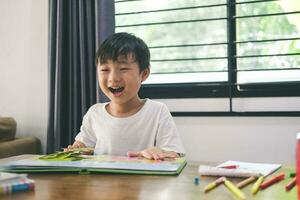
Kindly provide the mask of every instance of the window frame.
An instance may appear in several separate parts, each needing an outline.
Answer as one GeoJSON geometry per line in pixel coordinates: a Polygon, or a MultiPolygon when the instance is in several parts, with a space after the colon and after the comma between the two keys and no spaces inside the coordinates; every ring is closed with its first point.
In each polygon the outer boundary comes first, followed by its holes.
{"type": "MultiPolygon", "coordinates": [[[[142,85],[140,92],[141,97],[145,97],[161,99],[178,98],[206,98],[217,97],[215,98],[224,97],[288,97],[300,96],[300,82],[284,82],[262,83],[257,83],[237,84],[237,56],[236,29],[236,6],[238,3],[234,0],[227,0],[227,36],[228,40],[227,49],[228,57],[227,55],[228,65],[228,82],[200,83],[188,83],[150,84],[146,84],[142,85]]],[[[265,0],[260,1],[251,1],[251,3],[266,2],[265,0]]],[[[249,3],[247,0],[242,3],[249,3]]]]}
{"type": "Polygon", "coordinates": [[[271,1],[275,0],[263,0],[251,1],[237,2],[234,0],[227,0],[227,6],[226,4],[227,14],[227,53],[228,75],[228,82],[187,83],[149,84],[142,84],[139,94],[141,98],[164,99],[172,99],[177,98],[181,99],[188,98],[229,98],[230,102],[230,112],[177,112],[171,113],[177,116],[300,116],[300,112],[297,111],[293,112],[249,112],[241,113],[232,111],[232,98],[257,97],[300,97],[300,82],[283,82],[261,83],[255,83],[237,84],[237,55],[236,28],[236,5],[244,3],[254,3],[271,1]]]}

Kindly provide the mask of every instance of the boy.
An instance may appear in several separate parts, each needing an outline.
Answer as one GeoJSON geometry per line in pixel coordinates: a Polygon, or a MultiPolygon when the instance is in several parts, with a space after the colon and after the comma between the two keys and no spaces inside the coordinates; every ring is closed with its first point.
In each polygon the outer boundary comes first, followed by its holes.
{"type": "Polygon", "coordinates": [[[111,101],[107,103],[99,103],[92,106],[85,115],[83,119],[82,125],[73,145],[69,145],[67,149],[86,147],[86,146],[95,147],[94,153],[135,157],[138,156],[157,160],[167,158],[175,158],[184,153],[184,149],[182,144],[174,122],[170,113],[164,104],[148,99],[139,99],[138,92],[142,82],[146,80],[150,73],[150,53],[146,44],[139,38],[131,34],[125,33],[116,33],[111,36],[102,43],[96,55],[96,59],[98,80],[100,87],[103,92],[111,101]]]}

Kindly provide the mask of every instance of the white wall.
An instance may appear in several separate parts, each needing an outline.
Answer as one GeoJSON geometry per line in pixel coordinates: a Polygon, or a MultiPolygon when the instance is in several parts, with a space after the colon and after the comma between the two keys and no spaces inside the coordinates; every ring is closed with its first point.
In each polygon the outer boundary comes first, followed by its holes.
{"type": "MultiPolygon", "coordinates": [[[[300,117],[175,117],[175,121],[181,134],[187,153],[188,160],[200,161],[198,160],[214,161],[241,160],[255,162],[275,162],[289,164],[295,163],[296,135],[300,130],[300,117]]],[[[281,97],[279,98],[234,98],[232,107],[234,112],[249,112],[300,111],[300,97],[281,97]]],[[[229,111],[229,100],[225,98],[211,99],[204,98],[200,99],[155,99],[166,104],[172,112],[182,112],[186,111],[193,112],[197,111],[202,112],[225,112],[229,111]]]]}
{"type": "Polygon", "coordinates": [[[185,146],[187,154],[189,160],[194,160],[217,161],[236,160],[254,162],[272,162],[288,164],[295,164],[296,136],[297,132],[300,132],[300,117],[175,117],[175,121],[177,125],[185,146]]]}
{"type": "Polygon", "coordinates": [[[23,136],[28,135],[38,137],[42,142],[43,148],[45,148],[47,126],[48,86],[47,46],[48,34],[48,0],[0,0],[0,116],[11,116],[15,118],[18,124],[17,131],[17,136],[23,136]]]}
{"type": "MultiPolygon", "coordinates": [[[[47,54],[48,48],[47,44],[48,24],[48,0],[0,0],[0,115],[5,116],[11,116],[15,117],[18,123],[18,129],[17,133],[19,136],[32,135],[41,139],[44,150],[45,148],[46,140],[48,104],[48,77],[47,54]]],[[[175,117],[175,121],[181,134],[187,152],[188,160],[222,161],[233,159],[258,162],[269,162],[294,163],[295,149],[295,141],[296,133],[300,131],[300,117],[175,117]]],[[[209,102],[205,100],[198,102],[192,100],[187,104],[191,106],[189,111],[195,111],[195,106],[203,107],[199,110],[206,111],[208,105],[213,107],[218,111],[222,111],[227,101],[217,100],[213,100],[209,102]]],[[[259,102],[262,109],[270,106],[277,107],[284,104],[283,101],[270,103],[269,99],[265,102],[259,102]]],[[[299,108],[299,99],[293,99],[288,101],[288,105],[294,104],[294,108],[299,108]]],[[[254,102],[259,103],[255,100],[247,103],[251,109],[254,102]]],[[[246,104],[239,104],[240,108],[244,112],[246,104]]],[[[176,105],[178,108],[178,100],[176,100],[172,106],[176,105]]],[[[179,110],[187,108],[179,107],[179,110]]],[[[288,110],[292,110],[289,106],[288,110]]]]}

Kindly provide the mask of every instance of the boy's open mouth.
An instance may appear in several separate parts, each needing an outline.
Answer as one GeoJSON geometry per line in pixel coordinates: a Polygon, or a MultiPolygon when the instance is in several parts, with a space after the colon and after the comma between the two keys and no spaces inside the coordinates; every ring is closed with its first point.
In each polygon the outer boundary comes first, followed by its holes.
{"type": "Polygon", "coordinates": [[[108,88],[113,94],[117,94],[122,92],[124,89],[124,87],[108,87],[108,88]]]}

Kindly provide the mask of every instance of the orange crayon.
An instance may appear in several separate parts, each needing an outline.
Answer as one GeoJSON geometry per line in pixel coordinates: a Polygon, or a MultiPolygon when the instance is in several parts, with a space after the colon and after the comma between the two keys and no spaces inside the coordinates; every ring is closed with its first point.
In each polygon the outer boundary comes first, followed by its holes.
{"type": "Polygon", "coordinates": [[[285,178],[285,174],[283,173],[281,173],[277,175],[272,177],[268,180],[267,180],[260,185],[260,189],[263,189],[261,190],[265,189],[270,186],[284,179],[285,178]]]}

